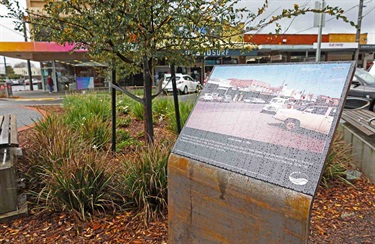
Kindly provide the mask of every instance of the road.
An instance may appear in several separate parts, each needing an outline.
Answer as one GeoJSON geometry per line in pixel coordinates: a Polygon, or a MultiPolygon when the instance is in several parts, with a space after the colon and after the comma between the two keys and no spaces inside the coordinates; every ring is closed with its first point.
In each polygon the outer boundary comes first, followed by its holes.
{"type": "Polygon", "coordinates": [[[320,153],[323,151],[325,143],[325,135],[306,130],[302,130],[297,132],[286,130],[284,125],[281,121],[274,119],[272,114],[262,113],[260,112],[264,104],[251,104],[240,102],[225,103],[209,102],[198,102],[193,113],[190,117],[186,125],[188,127],[232,136],[275,144],[320,153]]]}

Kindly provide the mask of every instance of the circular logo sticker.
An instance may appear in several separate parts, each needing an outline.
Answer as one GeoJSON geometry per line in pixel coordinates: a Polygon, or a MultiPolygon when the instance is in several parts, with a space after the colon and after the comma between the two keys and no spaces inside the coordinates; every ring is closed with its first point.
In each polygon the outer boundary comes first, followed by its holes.
{"type": "Polygon", "coordinates": [[[308,176],[304,173],[298,172],[294,172],[289,175],[289,180],[294,184],[299,185],[303,185],[307,184],[308,180],[308,176]]]}

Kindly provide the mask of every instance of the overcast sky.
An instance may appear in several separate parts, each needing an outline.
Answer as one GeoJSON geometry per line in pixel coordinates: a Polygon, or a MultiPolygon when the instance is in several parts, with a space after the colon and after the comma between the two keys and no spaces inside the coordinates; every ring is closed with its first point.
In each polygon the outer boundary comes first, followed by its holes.
{"type": "MultiPolygon", "coordinates": [[[[285,20],[281,22],[282,26],[282,33],[289,34],[317,34],[319,29],[313,27],[314,14],[307,14],[294,18],[285,20]]],[[[375,0],[364,0],[363,16],[361,33],[368,33],[368,44],[375,44],[375,0]]],[[[270,0],[269,9],[264,16],[279,13],[284,8],[292,8],[295,3],[301,6],[305,5],[313,8],[316,1],[308,0],[270,0]]],[[[331,6],[339,6],[345,11],[345,15],[352,21],[357,22],[358,16],[358,8],[359,0],[327,0],[326,3],[331,6]]],[[[22,34],[13,30],[14,27],[12,21],[8,19],[0,19],[0,41],[24,41],[24,38],[22,34]]],[[[356,33],[356,28],[337,20],[330,16],[326,16],[326,23],[323,29],[323,34],[332,33],[356,33]]],[[[256,11],[263,4],[263,0],[240,0],[240,7],[246,6],[251,10],[256,11]]],[[[7,63],[16,64],[14,63],[22,62],[22,60],[7,58],[7,63]]],[[[273,31],[275,27],[269,27],[262,30],[262,33],[268,33],[273,31]]],[[[0,4],[0,14],[6,13],[6,9],[0,4]]],[[[25,5],[26,0],[20,0],[21,4],[25,5]]],[[[3,59],[1,56],[0,63],[3,63],[3,59]]]]}

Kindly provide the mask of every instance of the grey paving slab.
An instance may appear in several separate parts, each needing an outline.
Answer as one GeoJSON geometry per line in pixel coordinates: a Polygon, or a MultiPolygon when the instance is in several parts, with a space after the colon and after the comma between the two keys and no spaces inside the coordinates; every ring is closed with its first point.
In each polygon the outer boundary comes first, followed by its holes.
{"type": "Polygon", "coordinates": [[[25,126],[29,126],[33,124],[37,121],[43,118],[42,114],[41,114],[37,111],[26,107],[20,106],[1,106],[0,109],[0,115],[15,114],[17,117],[17,127],[20,128],[25,126]]]}

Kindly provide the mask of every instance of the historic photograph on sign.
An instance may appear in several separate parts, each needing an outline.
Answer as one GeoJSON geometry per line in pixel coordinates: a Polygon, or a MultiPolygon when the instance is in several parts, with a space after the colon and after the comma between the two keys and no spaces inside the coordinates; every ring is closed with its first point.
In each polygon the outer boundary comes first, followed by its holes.
{"type": "Polygon", "coordinates": [[[329,62],[325,63],[307,63],[256,65],[216,66],[209,78],[175,146],[174,152],[189,157],[208,163],[303,192],[312,194],[316,186],[310,185],[319,179],[320,173],[334,133],[354,68],[353,62],[329,62]],[[317,179],[311,180],[312,173],[317,179]]]}

